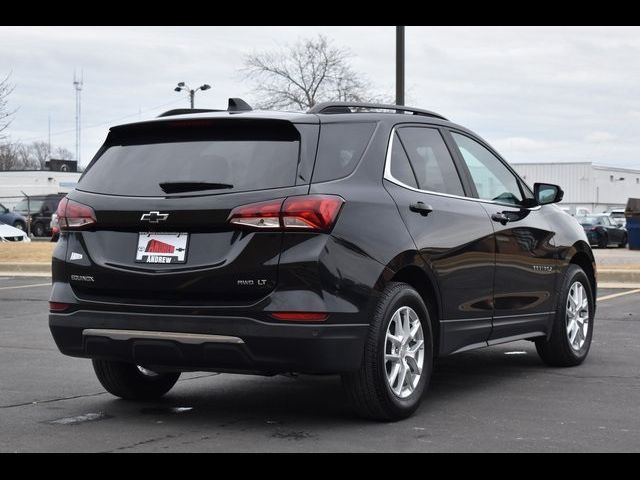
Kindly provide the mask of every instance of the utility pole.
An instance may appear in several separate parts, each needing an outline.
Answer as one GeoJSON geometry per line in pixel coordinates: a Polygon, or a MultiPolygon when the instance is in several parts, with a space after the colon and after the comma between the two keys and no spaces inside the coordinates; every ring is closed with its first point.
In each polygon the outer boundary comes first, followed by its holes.
{"type": "Polygon", "coordinates": [[[74,79],[73,84],[75,89],[76,95],[76,112],[75,116],[76,128],[76,153],[75,157],[78,165],[80,165],[81,147],[81,93],[83,85],[83,72],[81,69],[81,74],[78,79],[74,70],[74,79]]]}
{"type": "Polygon", "coordinates": [[[396,105],[403,106],[405,101],[404,95],[405,85],[405,26],[396,26],[396,105]]]}
{"type": "Polygon", "coordinates": [[[51,116],[49,112],[48,119],[48,141],[47,150],[48,148],[47,154],[48,160],[51,160],[51,116]]]}

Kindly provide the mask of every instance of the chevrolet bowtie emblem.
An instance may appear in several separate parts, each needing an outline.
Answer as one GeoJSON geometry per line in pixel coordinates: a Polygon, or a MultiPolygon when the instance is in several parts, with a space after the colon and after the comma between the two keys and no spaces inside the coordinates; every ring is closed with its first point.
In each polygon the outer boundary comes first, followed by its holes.
{"type": "Polygon", "coordinates": [[[147,221],[151,223],[158,223],[161,221],[166,221],[169,215],[169,214],[165,213],[161,213],[157,211],[153,211],[149,212],[142,215],[140,220],[143,221],[147,221]]]}

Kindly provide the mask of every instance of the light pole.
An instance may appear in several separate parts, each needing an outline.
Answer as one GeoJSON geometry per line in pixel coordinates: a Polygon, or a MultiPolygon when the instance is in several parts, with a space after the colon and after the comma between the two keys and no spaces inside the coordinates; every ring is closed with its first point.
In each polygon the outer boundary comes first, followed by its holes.
{"type": "Polygon", "coordinates": [[[396,105],[404,105],[405,100],[404,96],[405,78],[405,26],[396,26],[396,105]]]}
{"type": "Polygon", "coordinates": [[[188,91],[190,96],[190,108],[194,110],[194,102],[195,92],[199,90],[205,91],[211,88],[211,86],[207,84],[204,84],[199,87],[195,89],[191,89],[185,82],[179,82],[173,91],[179,92],[184,91],[188,91]]]}

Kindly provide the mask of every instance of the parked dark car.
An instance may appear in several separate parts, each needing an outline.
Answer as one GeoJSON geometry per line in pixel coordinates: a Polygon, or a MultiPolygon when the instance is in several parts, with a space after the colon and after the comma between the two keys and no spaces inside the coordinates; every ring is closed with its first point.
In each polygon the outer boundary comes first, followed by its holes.
{"type": "Polygon", "coordinates": [[[558,186],[537,183],[532,190],[481,137],[433,112],[401,106],[334,103],[317,105],[306,113],[253,112],[242,102],[231,100],[229,110],[173,116],[115,127],[57,213],[62,234],[54,251],[49,323],[58,348],[67,355],[91,358],[99,381],[110,393],[126,399],[151,400],[169,392],[183,370],[272,374],[294,372],[341,375],[348,399],[359,414],[374,419],[397,420],[413,413],[428,386],[435,357],[522,339],[533,341],[543,361],[553,366],[575,366],[586,358],[592,338],[596,293],[595,261],[581,225],[554,205],[564,195],[558,186]]]}
{"type": "Polygon", "coordinates": [[[54,194],[31,196],[28,200],[25,196],[14,208],[14,211],[29,219],[31,224],[31,233],[37,237],[42,237],[51,235],[51,219],[52,215],[56,210],[60,201],[66,194],[62,193],[54,194]]]}
{"type": "Polygon", "coordinates": [[[628,233],[626,229],[619,224],[613,222],[609,214],[597,214],[593,215],[589,215],[577,218],[583,227],[591,245],[596,245],[601,248],[606,248],[611,245],[617,246],[621,248],[626,248],[628,241],[628,233]]]}
{"type": "Polygon", "coordinates": [[[24,216],[16,212],[12,212],[7,208],[4,205],[0,204],[0,222],[14,227],[24,231],[26,230],[27,220],[24,216]]]}

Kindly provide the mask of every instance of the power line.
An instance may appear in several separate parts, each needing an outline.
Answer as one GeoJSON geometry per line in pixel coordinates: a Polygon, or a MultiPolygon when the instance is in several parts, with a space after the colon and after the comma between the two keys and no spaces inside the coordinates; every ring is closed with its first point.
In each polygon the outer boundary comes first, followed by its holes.
{"type": "MultiPolygon", "coordinates": [[[[122,120],[133,117],[156,110],[160,108],[175,104],[179,102],[183,102],[185,100],[182,98],[176,100],[152,107],[148,109],[140,111],[120,117],[96,124],[91,125],[82,127],[84,130],[107,126],[107,125],[111,125],[122,120]]],[[[51,132],[49,136],[56,136],[76,131],[76,127],[56,132],[51,132]]],[[[19,141],[26,142],[38,140],[44,137],[40,135],[38,136],[23,139],[19,141]]]]}

